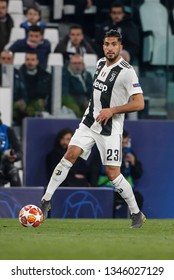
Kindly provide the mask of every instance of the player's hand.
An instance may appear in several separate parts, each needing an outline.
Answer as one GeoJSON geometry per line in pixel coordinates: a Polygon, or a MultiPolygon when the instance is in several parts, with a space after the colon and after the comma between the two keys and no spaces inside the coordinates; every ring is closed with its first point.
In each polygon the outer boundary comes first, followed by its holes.
{"type": "Polygon", "coordinates": [[[109,119],[113,116],[113,112],[112,112],[111,108],[104,108],[106,109],[102,109],[96,119],[96,121],[102,123],[103,121],[105,126],[106,125],[109,119]]]}

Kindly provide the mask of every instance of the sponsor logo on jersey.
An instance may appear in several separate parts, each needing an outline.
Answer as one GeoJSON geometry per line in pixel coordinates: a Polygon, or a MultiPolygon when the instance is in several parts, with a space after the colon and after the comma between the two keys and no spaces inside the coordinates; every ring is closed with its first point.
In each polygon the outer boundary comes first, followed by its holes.
{"type": "Polygon", "coordinates": [[[97,81],[97,79],[96,79],[93,84],[93,85],[95,89],[98,89],[102,92],[106,92],[108,90],[108,86],[106,85],[101,82],[97,81]]]}
{"type": "Polygon", "coordinates": [[[133,87],[140,87],[140,84],[139,83],[135,83],[134,85],[133,83],[133,87]]]}

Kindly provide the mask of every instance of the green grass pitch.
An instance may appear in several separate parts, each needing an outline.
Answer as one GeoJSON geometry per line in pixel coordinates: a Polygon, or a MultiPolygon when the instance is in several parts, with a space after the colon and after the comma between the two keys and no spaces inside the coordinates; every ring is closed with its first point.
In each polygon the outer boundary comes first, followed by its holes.
{"type": "Polygon", "coordinates": [[[22,260],[33,259],[40,260],[44,259],[51,260],[115,260],[119,259],[122,260],[141,260],[146,259],[151,260],[174,259],[174,220],[156,220],[150,219],[144,224],[143,228],[137,229],[129,229],[130,221],[127,219],[48,219],[37,228],[26,228],[20,225],[18,219],[8,219],[0,218],[0,259],[3,260],[22,260]]]}

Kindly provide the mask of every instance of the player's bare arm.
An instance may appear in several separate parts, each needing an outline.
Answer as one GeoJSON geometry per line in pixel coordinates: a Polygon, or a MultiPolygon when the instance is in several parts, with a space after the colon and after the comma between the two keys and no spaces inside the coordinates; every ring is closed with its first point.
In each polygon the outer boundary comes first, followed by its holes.
{"type": "Polygon", "coordinates": [[[139,93],[131,96],[131,101],[126,104],[123,105],[110,108],[106,108],[102,109],[96,119],[97,122],[104,122],[104,125],[106,125],[109,119],[115,114],[127,113],[132,112],[139,111],[144,109],[144,99],[143,94],[139,93]]]}

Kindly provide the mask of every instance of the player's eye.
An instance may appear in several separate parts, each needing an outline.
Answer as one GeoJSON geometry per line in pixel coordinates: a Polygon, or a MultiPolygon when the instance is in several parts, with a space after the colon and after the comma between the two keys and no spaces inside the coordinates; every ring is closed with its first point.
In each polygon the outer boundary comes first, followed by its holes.
{"type": "Polygon", "coordinates": [[[108,43],[106,42],[105,41],[104,46],[108,47],[109,46],[116,46],[120,44],[119,42],[108,43]]]}

